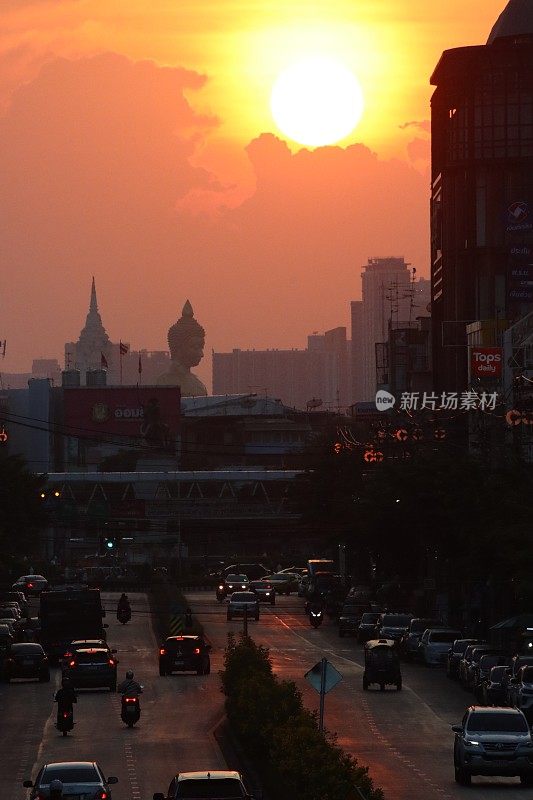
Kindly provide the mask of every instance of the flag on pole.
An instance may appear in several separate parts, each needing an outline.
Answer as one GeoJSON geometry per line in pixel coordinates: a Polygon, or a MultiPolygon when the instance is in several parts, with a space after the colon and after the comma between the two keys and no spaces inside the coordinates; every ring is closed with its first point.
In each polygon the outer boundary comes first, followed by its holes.
{"type": "Polygon", "coordinates": [[[138,370],[140,376],[142,372],[142,367],[141,356],[139,353],[138,366],[138,370]]]}
{"type": "Polygon", "coordinates": [[[128,353],[128,346],[120,341],[119,344],[120,356],[124,355],[128,353]]]}
{"type": "Polygon", "coordinates": [[[102,352],[101,354],[101,368],[104,369],[108,369],[108,363],[106,358],[104,354],[102,352]]]}

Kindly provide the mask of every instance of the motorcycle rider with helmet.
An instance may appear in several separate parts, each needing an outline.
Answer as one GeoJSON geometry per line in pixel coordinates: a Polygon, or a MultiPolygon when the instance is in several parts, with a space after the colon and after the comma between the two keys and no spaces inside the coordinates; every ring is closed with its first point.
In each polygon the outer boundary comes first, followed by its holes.
{"type": "Polygon", "coordinates": [[[129,599],[127,594],[123,593],[119,599],[117,607],[117,619],[121,611],[126,611],[131,616],[131,608],[129,599]]]}
{"type": "Polygon", "coordinates": [[[71,713],[73,712],[73,704],[77,702],[77,695],[72,685],[72,681],[67,677],[62,678],[62,688],[57,691],[55,696],[55,700],[58,704],[57,717],[58,722],[64,712],[71,713]]]}
{"type": "Polygon", "coordinates": [[[117,692],[122,694],[123,696],[126,695],[137,696],[142,693],[142,686],[138,682],[134,680],[134,674],[132,670],[128,670],[126,673],[126,679],[118,685],[117,692]]]}

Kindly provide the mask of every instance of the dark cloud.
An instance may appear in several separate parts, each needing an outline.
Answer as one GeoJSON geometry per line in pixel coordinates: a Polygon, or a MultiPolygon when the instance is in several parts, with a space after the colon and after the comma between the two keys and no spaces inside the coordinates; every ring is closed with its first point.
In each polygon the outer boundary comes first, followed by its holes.
{"type": "Polygon", "coordinates": [[[420,121],[410,121],[399,125],[400,130],[401,129],[415,128],[425,132],[430,133],[431,131],[431,120],[422,120],[420,121]]]}

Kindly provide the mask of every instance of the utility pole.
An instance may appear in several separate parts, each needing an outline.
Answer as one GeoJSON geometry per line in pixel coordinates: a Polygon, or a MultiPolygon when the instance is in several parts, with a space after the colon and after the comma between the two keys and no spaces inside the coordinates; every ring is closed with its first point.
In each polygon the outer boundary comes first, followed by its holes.
{"type": "Polygon", "coordinates": [[[246,639],[248,636],[248,611],[247,607],[244,608],[243,621],[243,634],[246,639]]]}

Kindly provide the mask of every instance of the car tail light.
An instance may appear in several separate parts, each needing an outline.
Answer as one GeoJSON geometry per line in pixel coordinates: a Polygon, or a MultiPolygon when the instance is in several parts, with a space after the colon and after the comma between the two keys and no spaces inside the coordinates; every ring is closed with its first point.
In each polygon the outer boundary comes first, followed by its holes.
{"type": "Polygon", "coordinates": [[[63,712],[63,718],[66,719],[69,717],[69,712],[63,712]]]}
{"type": "Polygon", "coordinates": [[[199,649],[198,647],[194,649],[194,653],[195,655],[199,655],[200,653],[200,647],[199,649]]]}
{"type": "Polygon", "coordinates": [[[101,790],[96,796],[96,800],[107,800],[109,796],[108,794],[105,790],[101,790]]]}
{"type": "Polygon", "coordinates": [[[165,655],[166,653],[166,652],[165,648],[160,648],[160,652],[159,650],[160,655],[165,655]]]}
{"type": "Polygon", "coordinates": [[[76,666],[76,662],[75,660],[71,660],[69,663],[69,667],[71,667],[71,668],[76,666]]]}
{"type": "Polygon", "coordinates": [[[27,586],[27,588],[33,588],[33,584],[32,583],[28,583],[27,586]]]}
{"type": "Polygon", "coordinates": [[[114,659],[111,658],[108,660],[108,664],[111,666],[115,666],[115,662],[114,659]]]}
{"type": "Polygon", "coordinates": [[[134,703],[136,702],[136,698],[134,697],[125,697],[125,702],[128,703],[134,703]]]}

